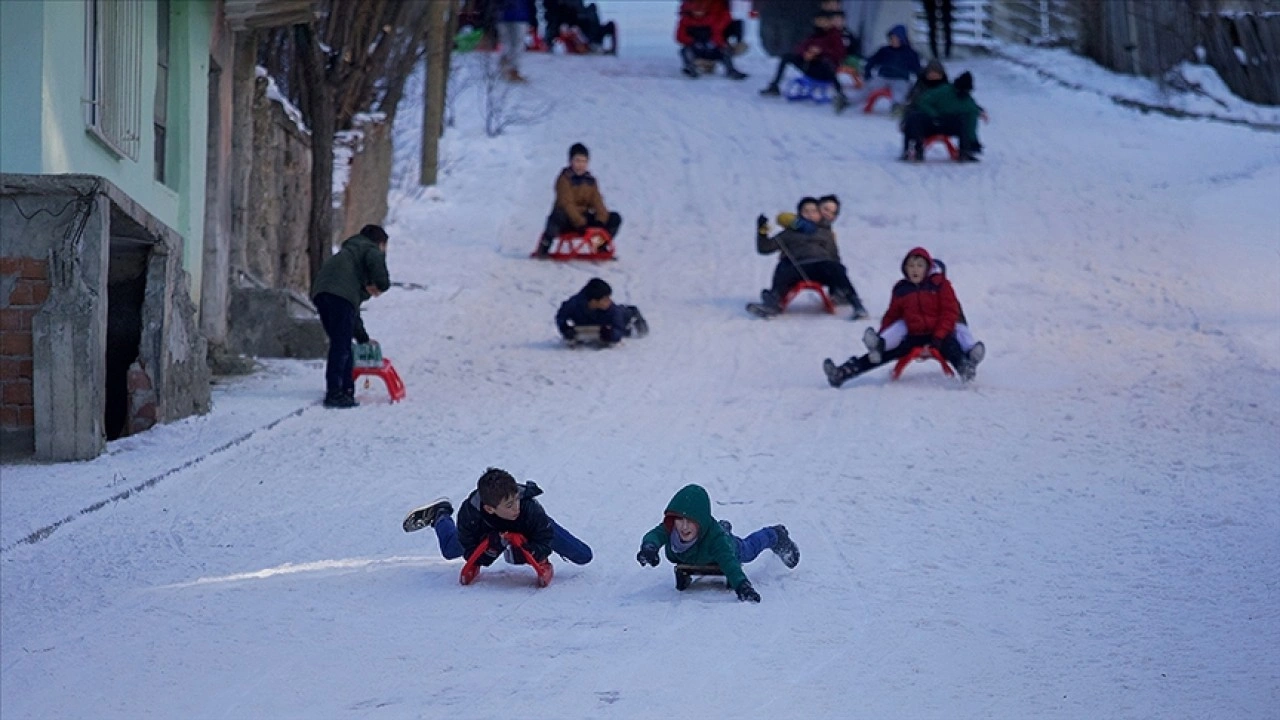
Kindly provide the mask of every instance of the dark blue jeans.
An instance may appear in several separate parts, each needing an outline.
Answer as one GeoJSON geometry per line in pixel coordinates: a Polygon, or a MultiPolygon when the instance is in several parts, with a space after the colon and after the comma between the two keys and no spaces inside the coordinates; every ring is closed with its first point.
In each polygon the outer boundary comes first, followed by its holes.
{"type": "MultiPolygon", "coordinates": [[[[567,560],[578,565],[584,565],[590,562],[593,556],[591,548],[552,520],[553,535],[551,545],[551,550],[567,560]]],[[[451,516],[444,516],[437,519],[434,527],[442,554],[447,559],[463,558],[465,551],[459,540],[455,522],[451,516]]]]}
{"type": "Polygon", "coordinates": [[[322,325],[329,339],[329,349],[325,375],[327,395],[334,396],[345,394],[354,395],[353,358],[352,346],[356,316],[356,309],[346,300],[334,294],[321,292],[312,299],[319,314],[322,325]]]}
{"type": "Polygon", "coordinates": [[[773,528],[767,527],[756,531],[744,538],[732,536],[735,541],[737,549],[737,555],[740,562],[745,564],[753,560],[762,552],[767,549],[771,549],[777,543],[777,536],[773,528]]]}

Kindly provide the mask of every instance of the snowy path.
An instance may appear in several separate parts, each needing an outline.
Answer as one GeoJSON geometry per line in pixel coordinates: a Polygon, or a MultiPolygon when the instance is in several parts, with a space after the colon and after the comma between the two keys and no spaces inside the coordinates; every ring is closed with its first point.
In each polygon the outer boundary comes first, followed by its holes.
{"type": "Polygon", "coordinates": [[[1123,717],[1268,718],[1280,703],[1280,605],[1278,601],[1280,400],[1280,138],[1235,127],[1144,116],[1040,81],[1030,72],[996,60],[956,61],[951,73],[972,68],[993,122],[981,129],[989,154],[979,166],[899,165],[892,120],[756,98],[769,61],[750,54],[746,84],[679,78],[670,43],[671,9],[637,1],[605,10],[623,15],[624,54],[616,58],[527,57],[530,101],[554,102],[554,116],[489,141],[465,96],[445,148],[453,165],[439,188],[397,206],[390,259],[394,279],[425,284],[427,291],[394,291],[366,306],[366,321],[410,387],[407,401],[390,407],[372,391],[361,409],[337,414],[314,407],[321,376],[315,364],[281,363],[219,391],[214,414],[114,444],[110,456],[70,467],[5,466],[0,509],[0,718],[476,717],[1123,717]],[[882,371],[835,391],[825,385],[819,362],[857,351],[862,324],[809,312],[762,322],[741,311],[767,282],[774,262],[753,252],[753,217],[790,208],[800,196],[835,191],[846,203],[837,229],[851,276],[875,317],[884,310],[903,252],[920,243],[945,260],[970,319],[990,350],[975,387],[961,388],[921,365],[893,384],[882,371]],[[554,585],[537,592],[523,568],[493,570],[464,590],[428,532],[405,536],[398,523],[410,506],[442,494],[459,502],[488,464],[540,482],[550,514],[593,546],[597,559],[585,568],[559,561],[554,585]],[[633,554],[674,490],[698,481],[739,532],[786,522],[803,551],[794,572],[768,554],[745,568],[765,601],[746,607],[710,582],[677,594],[669,568],[639,569],[633,554]],[[529,262],[567,146],[586,142],[606,200],[625,216],[617,263],[596,267],[529,262]],[[614,350],[566,352],[554,338],[555,306],[596,272],[645,312],[654,334],[614,350]],[[14,544],[29,533],[279,418],[287,418],[129,498],[69,522],[40,543],[14,544]]]}

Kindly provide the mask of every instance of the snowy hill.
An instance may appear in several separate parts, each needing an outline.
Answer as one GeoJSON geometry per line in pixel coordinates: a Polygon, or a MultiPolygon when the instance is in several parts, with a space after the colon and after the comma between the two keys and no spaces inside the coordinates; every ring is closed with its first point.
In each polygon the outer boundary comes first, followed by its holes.
{"type": "MultiPolygon", "coordinates": [[[[1274,718],[1280,698],[1280,616],[1275,569],[1280,552],[1280,136],[1228,125],[1141,115],[994,58],[956,59],[949,71],[973,70],[977,98],[991,113],[981,165],[902,165],[894,120],[758,97],[773,62],[754,51],[742,59],[748,81],[680,77],[672,39],[675,2],[602,3],[622,27],[619,57],[525,56],[530,85],[514,101],[550,114],[486,139],[474,84],[457,98],[439,187],[399,193],[389,230],[391,278],[427,289],[396,289],[365,305],[364,319],[408,385],[408,399],[391,406],[375,385],[350,412],[321,409],[321,364],[281,362],[215,390],[215,412],[111,444],[109,454],[84,464],[0,468],[0,718],[198,718],[797,717],[834,718],[1274,718]],[[895,383],[884,369],[832,390],[819,365],[860,351],[863,324],[803,309],[766,323],[742,311],[768,282],[775,260],[754,254],[754,216],[791,209],[800,196],[830,192],[845,201],[836,229],[854,283],[878,319],[907,249],[922,244],[942,259],[988,356],[970,388],[917,364],[895,383]],[[498,566],[464,589],[428,531],[406,536],[399,522],[410,507],[444,494],[458,504],[490,464],[542,485],[546,510],[596,551],[587,567],[557,560],[555,583],[537,591],[527,568],[498,566]],[[678,594],[669,567],[639,568],[634,553],[673,492],[699,482],[738,533],[785,522],[803,555],[791,571],[768,552],[745,568],[764,602],[749,606],[709,581],[678,594]],[[606,202],[624,216],[616,263],[594,266],[529,261],[570,143],[586,143],[606,202]],[[653,334],[607,351],[564,350],[551,320],[559,303],[597,273],[646,314],[653,334]]],[[[401,110],[400,156],[415,157],[419,108],[401,110]]]]}

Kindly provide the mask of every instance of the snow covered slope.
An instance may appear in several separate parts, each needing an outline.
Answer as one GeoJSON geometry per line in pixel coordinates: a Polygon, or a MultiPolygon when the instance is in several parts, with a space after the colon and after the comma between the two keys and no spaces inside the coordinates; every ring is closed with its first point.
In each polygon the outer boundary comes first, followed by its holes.
{"type": "MultiPolygon", "coordinates": [[[[773,62],[755,52],[742,59],[749,81],[680,77],[673,44],[675,2],[601,3],[622,25],[620,57],[525,57],[530,84],[514,102],[554,108],[544,119],[484,138],[475,85],[458,96],[440,187],[397,194],[389,257],[393,279],[427,287],[395,290],[367,304],[364,319],[408,384],[408,400],[392,406],[372,388],[355,411],[322,410],[320,364],[272,362],[262,374],[219,386],[213,413],[120,441],[92,463],[0,468],[0,718],[188,718],[805,717],[840,718],[1267,718],[1280,706],[1280,618],[1275,567],[1280,551],[1280,238],[1280,136],[1225,125],[1143,116],[994,59],[955,60],[950,71],[972,70],[993,122],[980,128],[988,150],[981,165],[901,165],[893,120],[757,97],[773,62]],[[990,350],[973,387],[962,387],[923,364],[891,383],[885,370],[831,390],[819,363],[856,352],[864,324],[802,310],[765,323],[741,310],[767,284],[775,260],[753,253],[754,215],[790,209],[800,196],[832,192],[845,202],[836,229],[851,276],[875,317],[883,311],[905,250],[923,244],[945,261],[972,325],[990,350]],[[540,482],[549,514],[593,547],[596,560],[583,568],[559,561],[553,586],[535,591],[528,568],[497,567],[464,589],[428,531],[406,536],[398,526],[405,510],[441,494],[460,502],[489,464],[540,482]],[[709,581],[677,594],[669,567],[640,569],[633,555],[673,492],[691,481],[708,487],[715,512],[741,532],[783,522],[803,551],[792,571],[768,553],[745,568],[764,601],[746,606],[709,581]],[[615,263],[596,267],[528,260],[551,202],[553,180],[574,141],[586,143],[606,201],[625,216],[615,263]],[[608,351],[563,350],[551,321],[557,305],[596,273],[646,313],[653,334],[608,351]],[[142,490],[83,515],[81,509],[138,487],[142,490]],[[30,543],[22,538],[65,519],[51,535],[30,543]]],[[[400,155],[415,157],[418,108],[401,109],[400,155]]]]}

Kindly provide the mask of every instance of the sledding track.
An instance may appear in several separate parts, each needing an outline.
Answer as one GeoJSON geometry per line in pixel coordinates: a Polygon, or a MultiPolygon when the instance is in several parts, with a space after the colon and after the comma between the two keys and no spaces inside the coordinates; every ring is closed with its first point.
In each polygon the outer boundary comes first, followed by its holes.
{"type": "MultiPolygon", "coordinates": [[[[12,541],[112,493],[115,468],[137,479],[141,460],[244,432],[197,419],[114,448],[111,456],[70,469],[5,467],[0,717],[498,717],[517,707],[528,717],[866,717],[1267,717],[1280,702],[1280,627],[1273,576],[1280,516],[1274,493],[1280,431],[1280,294],[1274,282],[1238,282],[1238,272],[1280,277],[1274,241],[1280,141],[1245,129],[1134,114],[995,60],[964,60],[994,121],[981,129],[990,152],[979,166],[901,166],[893,120],[757,98],[767,62],[749,55],[746,83],[679,77],[669,42],[669,12],[651,19],[634,3],[620,58],[528,57],[529,97],[555,104],[551,118],[489,141],[477,133],[478,114],[464,104],[445,148],[453,167],[438,190],[398,205],[392,228],[392,278],[426,284],[426,292],[391,292],[366,306],[366,321],[404,377],[410,397],[393,407],[370,391],[362,408],[347,413],[305,412],[29,546],[12,541]],[[832,391],[818,365],[858,350],[862,324],[809,312],[763,322],[741,311],[768,281],[774,260],[754,255],[753,218],[828,191],[846,202],[836,229],[852,278],[874,316],[883,311],[903,252],[921,243],[946,260],[970,320],[990,350],[976,386],[962,389],[921,364],[895,383],[878,373],[832,391]],[[559,561],[553,586],[537,592],[523,567],[491,571],[465,590],[427,532],[405,536],[398,524],[409,507],[442,494],[459,500],[489,464],[540,482],[550,514],[593,546],[597,560],[582,569],[559,561]],[[669,567],[639,569],[635,548],[674,490],[691,481],[707,486],[718,514],[743,531],[784,521],[803,550],[794,572],[767,554],[746,569],[765,601],[749,607],[708,586],[677,594],[669,567]],[[596,267],[527,260],[549,206],[553,177],[573,141],[586,142],[606,200],[625,216],[617,262],[596,267]],[[555,307],[595,273],[644,310],[653,334],[611,350],[564,350],[554,336],[555,307]],[[66,507],[48,490],[47,512],[16,507],[12,487],[42,479],[84,488],[66,507]]],[[[261,417],[278,418],[318,391],[319,370],[300,365],[225,388],[214,415],[253,392],[261,417]]]]}

